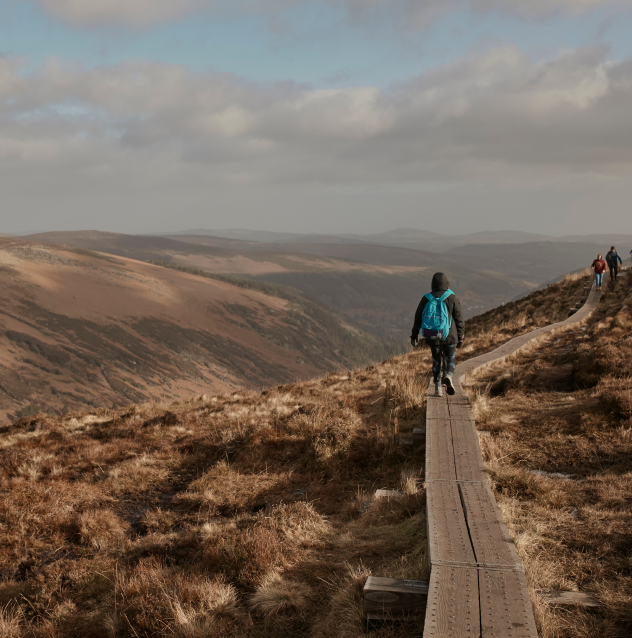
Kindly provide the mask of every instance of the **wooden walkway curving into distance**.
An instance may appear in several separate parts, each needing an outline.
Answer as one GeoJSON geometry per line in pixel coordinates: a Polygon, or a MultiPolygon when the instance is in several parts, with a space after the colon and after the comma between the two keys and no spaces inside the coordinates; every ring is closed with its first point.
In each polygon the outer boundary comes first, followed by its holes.
{"type": "Polygon", "coordinates": [[[427,521],[431,572],[423,638],[538,638],[524,570],[487,480],[474,419],[462,385],[464,377],[488,365],[502,360],[544,335],[583,322],[595,309],[602,293],[593,284],[585,304],[567,319],[515,338],[493,351],[459,364],[454,375],[455,396],[433,397],[434,383],[429,384],[426,426],[426,459],[427,521]]]}

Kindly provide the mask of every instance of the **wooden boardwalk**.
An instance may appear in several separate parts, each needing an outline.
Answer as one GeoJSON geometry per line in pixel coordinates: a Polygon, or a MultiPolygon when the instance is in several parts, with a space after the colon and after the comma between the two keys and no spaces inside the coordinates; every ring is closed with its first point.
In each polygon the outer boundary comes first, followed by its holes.
{"type": "Polygon", "coordinates": [[[454,376],[455,396],[434,397],[434,383],[429,384],[426,429],[426,460],[427,520],[431,571],[423,638],[538,638],[524,570],[487,480],[474,420],[462,384],[464,377],[513,354],[529,343],[551,332],[582,322],[595,310],[601,294],[593,284],[585,304],[567,319],[515,338],[493,351],[458,365],[454,376]]]}

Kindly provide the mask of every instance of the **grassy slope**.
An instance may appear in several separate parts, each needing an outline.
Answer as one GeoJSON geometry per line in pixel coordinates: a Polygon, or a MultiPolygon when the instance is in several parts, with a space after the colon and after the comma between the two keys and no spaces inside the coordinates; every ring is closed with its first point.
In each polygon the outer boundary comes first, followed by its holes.
{"type": "MultiPolygon", "coordinates": [[[[383,338],[391,337],[404,341],[410,333],[415,306],[430,287],[430,282],[435,269],[422,272],[395,274],[355,272],[289,273],[273,273],[257,276],[257,280],[287,285],[303,291],[328,306],[351,316],[366,330],[383,338]]],[[[459,294],[466,317],[499,304],[504,300],[513,298],[531,289],[523,282],[508,279],[493,272],[469,271],[453,267],[444,269],[453,287],[459,294]]]]}
{"type": "MultiPolygon", "coordinates": [[[[0,430],[0,607],[0,632],[7,636],[54,637],[150,636],[355,637],[362,635],[361,588],[367,573],[422,579],[428,577],[423,485],[423,452],[401,448],[390,439],[395,409],[402,434],[424,422],[424,396],[430,363],[427,349],[423,348],[369,368],[256,392],[197,398],[181,403],[132,405],[123,410],[102,410],[59,417],[29,417],[0,430]],[[363,515],[358,510],[378,488],[403,488],[404,498],[374,502],[363,515]]],[[[472,356],[532,327],[524,318],[498,326],[489,315],[471,323],[468,340],[459,357],[472,356]]],[[[568,280],[539,294],[543,311],[534,317],[536,325],[557,319],[581,289],[581,281],[568,280]],[[552,300],[563,298],[558,308],[552,300]]],[[[415,624],[374,635],[409,637],[419,634],[415,624]]],[[[516,312],[529,307],[523,299],[513,307],[516,312]]]]}
{"type": "Polygon", "coordinates": [[[0,239],[0,247],[0,409],[0,423],[39,412],[76,410],[154,400],[175,400],[205,391],[222,392],[244,387],[259,388],[382,360],[397,351],[397,344],[378,341],[343,318],[293,290],[286,291],[271,285],[216,276],[212,281],[133,260],[96,253],[80,248],[67,248],[16,239],[0,239]]]}
{"type": "Polygon", "coordinates": [[[480,429],[491,432],[481,440],[495,492],[526,568],[541,638],[629,637],[632,633],[632,511],[630,505],[632,485],[632,273],[622,278],[614,290],[608,283],[597,312],[586,325],[546,339],[512,361],[485,372],[470,390],[480,429]],[[601,608],[590,610],[546,607],[537,591],[544,588],[594,592],[601,601],[601,608]],[[570,475],[570,480],[535,474],[533,470],[570,475]]]}

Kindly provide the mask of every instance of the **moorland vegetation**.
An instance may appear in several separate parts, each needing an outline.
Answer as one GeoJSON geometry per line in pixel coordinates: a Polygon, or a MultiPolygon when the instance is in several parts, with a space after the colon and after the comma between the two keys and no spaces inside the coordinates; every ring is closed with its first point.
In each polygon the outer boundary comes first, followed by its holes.
{"type": "Polygon", "coordinates": [[[606,283],[597,311],[582,325],[540,340],[508,361],[488,369],[470,382],[469,392],[492,487],[525,567],[541,638],[624,638],[632,634],[632,497],[632,273],[627,272],[616,284],[606,283]],[[558,607],[547,605],[543,593],[546,589],[591,592],[599,602],[598,608],[558,607]]]}
{"type": "MultiPolygon", "coordinates": [[[[425,579],[428,575],[422,450],[400,446],[395,426],[403,437],[424,423],[426,390],[430,367],[429,350],[421,348],[376,365],[258,391],[241,391],[177,402],[132,404],[124,408],[26,417],[0,429],[0,634],[9,638],[207,636],[356,638],[364,633],[360,590],[368,574],[425,579]],[[376,488],[400,488],[402,497],[375,499],[376,488]]],[[[581,295],[582,279],[569,277],[558,284],[467,322],[466,344],[459,352],[460,360],[486,352],[514,336],[562,318],[581,295]]],[[[418,625],[381,629],[375,636],[417,636],[418,625]]]]}

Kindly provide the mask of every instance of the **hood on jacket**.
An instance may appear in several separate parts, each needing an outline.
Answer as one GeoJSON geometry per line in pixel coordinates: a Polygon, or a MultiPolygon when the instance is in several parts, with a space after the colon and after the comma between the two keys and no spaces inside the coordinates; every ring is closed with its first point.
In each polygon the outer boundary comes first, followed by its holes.
{"type": "Polygon", "coordinates": [[[434,274],[432,281],[431,288],[432,292],[443,292],[447,290],[450,286],[447,276],[443,273],[439,272],[434,274]]]}

